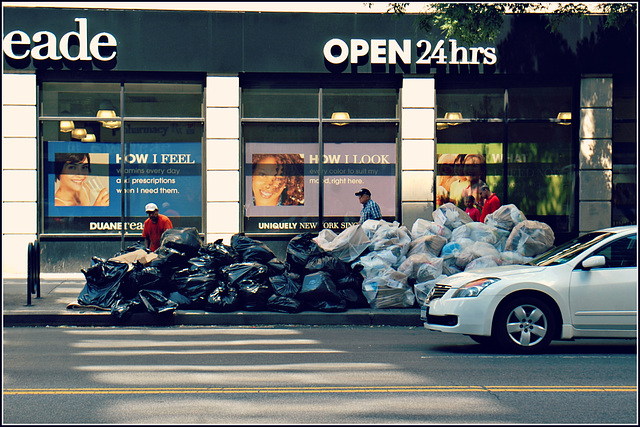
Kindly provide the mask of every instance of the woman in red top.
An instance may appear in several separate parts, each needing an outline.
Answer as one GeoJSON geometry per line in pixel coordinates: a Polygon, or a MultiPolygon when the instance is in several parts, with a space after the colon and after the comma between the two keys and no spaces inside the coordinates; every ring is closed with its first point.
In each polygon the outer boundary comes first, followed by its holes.
{"type": "Polygon", "coordinates": [[[486,216],[496,211],[501,205],[499,198],[495,194],[491,192],[485,183],[481,188],[479,192],[480,199],[484,201],[482,208],[482,212],[480,218],[480,222],[484,222],[486,216]]]}

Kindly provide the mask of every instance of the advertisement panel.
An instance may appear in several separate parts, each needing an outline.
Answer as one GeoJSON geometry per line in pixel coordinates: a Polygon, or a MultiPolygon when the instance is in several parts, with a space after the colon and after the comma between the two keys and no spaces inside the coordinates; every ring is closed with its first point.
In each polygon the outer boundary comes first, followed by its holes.
{"type": "Polygon", "coordinates": [[[324,199],[323,204],[323,224],[320,224],[319,157],[317,144],[271,143],[247,143],[245,155],[245,233],[296,233],[329,228],[338,231],[358,222],[361,206],[354,194],[364,187],[369,188],[381,208],[383,217],[393,219],[395,215],[396,185],[395,181],[396,167],[396,147],[394,143],[324,143],[323,168],[324,199]]]}
{"type": "Polygon", "coordinates": [[[170,216],[175,226],[193,226],[202,229],[202,161],[201,144],[192,142],[134,142],[127,144],[127,152],[122,163],[119,143],[68,141],[47,141],[45,145],[46,160],[44,165],[45,183],[44,187],[45,217],[44,233],[83,233],[120,232],[122,226],[129,233],[141,233],[145,218],[144,205],[150,202],[157,203],[161,212],[170,216]],[[125,222],[121,225],[122,201],[125,196],[125,222]],[[124,186],[121,177],[121,164],[124,164],[124,186]]]}

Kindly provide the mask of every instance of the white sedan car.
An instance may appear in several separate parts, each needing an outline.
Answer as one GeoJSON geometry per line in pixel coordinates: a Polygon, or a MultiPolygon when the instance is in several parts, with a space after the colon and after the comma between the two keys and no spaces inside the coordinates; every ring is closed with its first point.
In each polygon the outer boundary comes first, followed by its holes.
{"type": "Polygon", "coordinates": [[[421,311],[421,318],[426,329],[468,335],[477,342],[495,344],[507,352],[530,353],[542,350],[553,340],[566,340],[578,338],[637,338],[637,225],[603,229],[586,234],[541,255],[527,265],[511,265],[467,271],[453,275],[438,283],[429,294],[421,311]]]}

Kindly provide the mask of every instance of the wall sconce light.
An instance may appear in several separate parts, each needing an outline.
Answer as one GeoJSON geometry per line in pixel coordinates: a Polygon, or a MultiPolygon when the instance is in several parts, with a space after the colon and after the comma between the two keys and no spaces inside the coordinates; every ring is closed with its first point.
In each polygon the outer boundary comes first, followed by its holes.
{"type": "Polygon", "coordinates": [[[76,128],[72,130],[71,135],[73,138],[77,139],[81,139],[86,137],[87,136],[87,132],[86,129],[82,128],[76,128]]]}
{"type": "Polygon", "coordinates": [[[87,134],[85,137],[81,138],[81,142],[96,142],[96,138],[95,134],[87,134]]]}
{"type": "MultiPolygon", "coordinates": [[[[117,117],[113,104],[109,100],[105,100],[100,103],[99,109],[96,116],[101,119],[111,119],[117,117]]],[[[121,125],[121,121],[105,120],[100,120],[104,127],[111,129],[119,128],[121,125]]]]}
{"type": "MultiPolygon", "coordinates": [[[[60,132],[67,133],[72,131],[75,127],[74,122],[70,120],[61,120],[59,126],[59,128],[60,132]]],[[[67,115],[71,115],[69,114],[71,113],[65,110],[59,114],[63,116],[67,115]]]]}
{"type": "MultiPolygon", "coordinates": [[[[458,112],[446,112],[444,116],[444,119],[449,120],[459,120],[463,118],[462,113],[458,112]]],[[[442,123],[436,123],[436,130],[443,130],[449,127],[450,126],[455,126],[461,124],[452,122],[444,123],[440,122],[442,123]]]]}
{"type": "MultiPolygon", "coordinates": [[[[349,120],[350,116],[348,112],[333,112],[331,118],[333,120],[349,120]]],[[[334,125],[341,126],[347,125],[347,123],[333,123],[334,125]]]]}
{"type": "Polygon", "coordinates": [[[570,125],[571,123],[572,116],[571,112],[560,112],[559,114],[558,112],[557,120],[559,121],[558,124],[563,125],[570,125]]]}
{"type": "Polygon", "coordinates": [[[121,127],[121,121],[105,121],[101,123],[103,123],[103,127],[110,129],[116,129],[121,127]]]}
{"type": "MultiPolygon", "coordinates": [[[[444,118],[450,120],[459,120],[463,118],[462,115],[462,113],[458,112],[446,112],[444,118]]],[[[451,126],[459,125],[461,123],[446,123],[451,126]]]]}

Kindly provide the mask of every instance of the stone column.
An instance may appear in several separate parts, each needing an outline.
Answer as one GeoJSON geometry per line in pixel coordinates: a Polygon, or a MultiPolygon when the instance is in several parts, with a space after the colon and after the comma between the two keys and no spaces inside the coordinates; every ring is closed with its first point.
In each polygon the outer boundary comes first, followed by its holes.
{"type": "Polygon", "coordinates": [[[426,77],[404,77],[401,95],[401,157],[400,170],[402,210],[402,224],[410,229],[417,218],[432,220],[432,214],[435,208],[434,188],[435,180],[435,79],[431,76],[426,77]]]}
{"type": "Polygon", "coordinates": [[[579,232],[583,233],[611,226],[612,192],[612,171],[613,79],[609,76],[583,76],[581,81],[580,94],[580,106],[579,139],[580,143],[579,164],[579,232]]]}

